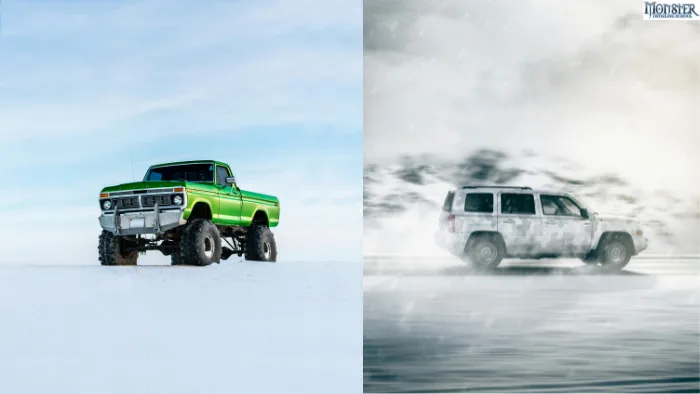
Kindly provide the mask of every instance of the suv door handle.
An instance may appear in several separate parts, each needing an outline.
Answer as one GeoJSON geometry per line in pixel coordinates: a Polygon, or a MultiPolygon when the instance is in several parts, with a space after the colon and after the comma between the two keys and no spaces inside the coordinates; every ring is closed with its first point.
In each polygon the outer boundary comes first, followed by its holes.
{"type": "Polygon", "coordinates": [[[503,218],[502,223],[514,223],[516,222],[512,219],[504,219],[503,218]]]}
{"type": "Polygon", "coordinates": [[[549,220],[545,221],[545,224],[558,224],[559,222],[555,220],[549,220]]]}
{"type": "Polygon", "coordinates": [[[590,226],[591,223],[589,222],[584,222],[583,225],[586,226],[590,226]]]}

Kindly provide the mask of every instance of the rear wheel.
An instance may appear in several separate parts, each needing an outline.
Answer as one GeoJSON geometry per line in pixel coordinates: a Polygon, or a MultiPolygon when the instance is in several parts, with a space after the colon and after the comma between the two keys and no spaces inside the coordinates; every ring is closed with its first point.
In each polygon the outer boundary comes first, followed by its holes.
{"type": "Polygon", "coordinates": [[[187,225],[188,227],[183,234],[180,241],[180,248],[179,252],[174,253],[171,262],[176,261],[181,265],[183,264],[200,266],[204,266],[220,262],[222,252],[221,237],[217,228],[210,220],[197,219],[187,225]]]}
{"type": "Polygon", "coordinates": [[[495,269],[501,262],[505,254],[505,247],[502,242],[498,237],[489,235],[481,235],[469,240],[466,248],[466,252],[465,256],[468,262],[473,268],[481,270],[488,270],[495,269]]]}
{"type": "Polygon", "coordinates": [[[261,225],[253,225],[248,231],[246,235],[245,246],[245,260],[276,262],[277,252],[276,243],[272,232],[268,227],[261,225]]]}
{"type": "Polygon", "coordinates": [[[126,253],[124,253],[126,241],[121,237],[115,236],[113,233],[103,230],[99,238],[99,244],[98,248],[99,252],[99,260],[102,266],[132,266],[137,265],[138,255],[138,251],[133,251],[126,253]]]}

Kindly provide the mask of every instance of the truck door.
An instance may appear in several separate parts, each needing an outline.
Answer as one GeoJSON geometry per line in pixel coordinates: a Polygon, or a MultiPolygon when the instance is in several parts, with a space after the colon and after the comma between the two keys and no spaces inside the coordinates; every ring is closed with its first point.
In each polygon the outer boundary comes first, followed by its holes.
{"type": "Polygon", "coordinates": [[[222,166],[216,166],[217,181],[217,185],[219,189],[219,218],[222,224],[231,225],[239,225],[241,221],[242,198],[240,192],[232,185],[226,185],[226,178],[231,176],[229,169],[222,166]]]}
{"type": "Polygon", "coordinates": [[[570,256],[585,255],[590,249],[592,241],[592,229],[590,220],[581,216],[581,209],[574,201],[567,197],[562,195],[542,194],[540,198],[542,209],[543,237],[546,241],[547,253],[566,256],[570,256]]]}
{"type": "Polygon", "coordinates": [[[537,243],[541,236],[541,220],[537,213],[534,194],[530,192],[509,191],[507,192],[499,192],[498,215],[498,231],[505,240],[508,256],[527,256],[537,253],[537,243]]]}

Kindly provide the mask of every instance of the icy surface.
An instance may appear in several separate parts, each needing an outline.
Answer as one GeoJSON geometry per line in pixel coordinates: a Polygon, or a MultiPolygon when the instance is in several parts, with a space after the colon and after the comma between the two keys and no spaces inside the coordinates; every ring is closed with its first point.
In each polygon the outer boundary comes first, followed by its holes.
{"type": "Polygon", "coordinates": [[[146,393],[150,394],[231,393],[355,393],[362,391],[360,374],[362,315],[361,265],[349,263],[246,263],[221,264],[203,268],[186,267],[0,266],[0,393],[86,393],[146,393]]]}
{"type": "Polygon", "coordinates": [[[579,262],[571,260],[530,262],[507,262],[492,275],[475,275],[456,261],[416,259],[412,261],[369,262],[365,267],[364,329],[364,392],[396,393],[425,392],[698,392],[700,388],[700,275],[700,260],[634,260],[620,275],[594,275],[579,262]]]}

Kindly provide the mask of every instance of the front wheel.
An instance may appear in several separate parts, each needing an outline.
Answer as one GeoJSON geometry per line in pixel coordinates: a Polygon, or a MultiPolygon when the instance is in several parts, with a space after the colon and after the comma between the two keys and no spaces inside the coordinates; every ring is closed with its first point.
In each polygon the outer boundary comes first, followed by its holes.
{"type": "Polygon", "coordinates": [[[275,262],[277,257],[277,250],[274,235],[268,227],[260,225],[254,225],[247,231],[245,242],[245,260],[275,262]]]}
{"type": "Polygon", "coordinates": [[[125,254],[125,241],[122,237],[116,236],[109,231],[103,230],[99,238],[99,244],[98,248],[99,252],[99,260],[102,266],[132,266],[137,265],[138,255],[138,251],[132,251],[125,254]]]}
{"type": "Polygon", "coordinates": [[[187,225],[188,227],[182,236],[180,242],[180,251],[173,254],[178,257],[171,257],[171,263],[174,261],[178,263],[173,265],[187,265],[206,266],[216,262],[220,262],[222,251],[221,236],[216,226],[209,220],[198,219],[187,225]]]}
{"type": "Polygon", "coordinates": [[[598,261],[604,271],[621,271],[629,262],[633,253],[633,247],[627,239],[617,235],[609,235],[602,240],[598,248],[598,261]]]}

